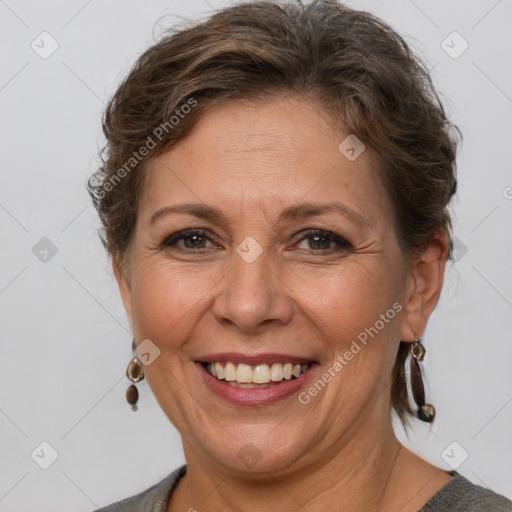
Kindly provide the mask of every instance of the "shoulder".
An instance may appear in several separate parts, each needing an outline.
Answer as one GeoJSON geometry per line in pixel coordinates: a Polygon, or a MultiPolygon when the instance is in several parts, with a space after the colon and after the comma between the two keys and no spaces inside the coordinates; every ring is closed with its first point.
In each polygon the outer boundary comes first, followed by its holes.
{"type": "Polygon", "coordinates": [[[186,465],[184,465],[174,471],[158,483],[142,492],[136,495],[94,511],[96,512],[165,512],[169,498],[177,483],[186,472],[186,465]]]}
{"type": "Polygon", "coordinates": [[[439,492],[430,499],[420,512],[512,512],[512,502],[503,496],[483,487],[474,484],[464,477],[456,472],[451,473],[455,476],[439,492]]]}

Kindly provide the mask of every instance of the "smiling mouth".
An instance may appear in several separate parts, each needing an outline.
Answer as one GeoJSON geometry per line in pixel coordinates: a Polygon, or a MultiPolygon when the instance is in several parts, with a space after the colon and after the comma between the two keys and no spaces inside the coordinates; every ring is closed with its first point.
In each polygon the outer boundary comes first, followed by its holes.
{"type": "Polygon", "coordinates": [[[312,363],[304,363],[300,364],[286,363],[260,364],[251,366],[243,363],[238,364],[229,361],[225,362],[216,362],[202,363],[208,373],[217,380],[222,381],[233,387],[244,388],[266,388],[275,386],[287,381],[294,380],[298,378],[308,370],[312,363]]]}

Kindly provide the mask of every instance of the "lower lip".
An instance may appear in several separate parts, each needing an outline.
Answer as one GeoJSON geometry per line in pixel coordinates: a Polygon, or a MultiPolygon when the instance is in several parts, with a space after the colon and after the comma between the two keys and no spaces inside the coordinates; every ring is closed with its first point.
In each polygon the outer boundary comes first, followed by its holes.
{"type": "Polygon", "coordinates": [[[282,381],[280,384],[266,388],[240,388],[229,385],[225,381],[217,379],[208,373],[202,363],[195,362],[207,387],[214,393],[228,402],[235,405],[246,405],[250,406],[261,405],[268,405],[273,404],[290,396],[298,392],[306,383],[317,365],[312,362],[307,371],[295,379],[282,381]]]}

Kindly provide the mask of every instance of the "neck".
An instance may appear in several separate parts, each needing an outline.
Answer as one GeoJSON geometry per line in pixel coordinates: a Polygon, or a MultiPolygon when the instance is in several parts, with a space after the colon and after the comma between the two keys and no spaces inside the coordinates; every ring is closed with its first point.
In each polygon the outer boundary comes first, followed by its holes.
{"type": "Polygon", "coordinates": [[[235,510],[246,512],[257,510],[262,512],[279,510],[283,512],[295,512],[303,507],[309,511],[344,510],[363,512],[381,510],[384,503],[388,503],[393,491],[389,488],[396,480],[393,475],[402,451],[389,422],[377,425],[366,422],[356,426],[333,447],[325,451],[325,456],[320,458],[314,453],[315,463],[304,463],[300,466],[286,468],[256,476],[239,475],[197,454],[190,445],[184,443],[187,466],[187,473],[174,493],[168,510],[206,509],[210,511],[235,510]]]}

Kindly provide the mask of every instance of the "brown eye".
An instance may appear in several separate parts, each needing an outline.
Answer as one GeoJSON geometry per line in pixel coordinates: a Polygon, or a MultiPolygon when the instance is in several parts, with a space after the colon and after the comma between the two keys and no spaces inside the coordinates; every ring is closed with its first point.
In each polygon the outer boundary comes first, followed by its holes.
{"type": "Polygon", "coordinates": [[[204,248],[206,242],[206,238],[200,235],[190,235],[182,238],[184,242],[185,247],[190,248],[204,248]]]}
{"type": "Polygon", "coordinates": [[[352,250],[353,248],[350,243],[340,236],[332,232],[320,230],[311,230],[299,241],[299,245],[304,240],[308,240],[308,249],[310,249],[314,252],[322,252],[329,251],[331,252],[352,250]]]}
{"type": "Polygon", "coordinates": [[[208,248],[207,247],[206,243],[211,242],[210,236],[209,238],[204,231],[192,230],[186,230],[174,234],[168,237],[162,244],[161,248],[175,247],[181,249],[188,249],[195,250],[208,248]],[[180,241],[183,241],[183,246],[178,245],[180,241]]]}
{"type": "Polygon", "coordinates": [[[329,238],[321,235],[316,235],[308,237],[308,239],[310,248],[315,250],[319,249],[321,250],[325,250],[329,249],[332,242],[333,241],[329,238]]]}

